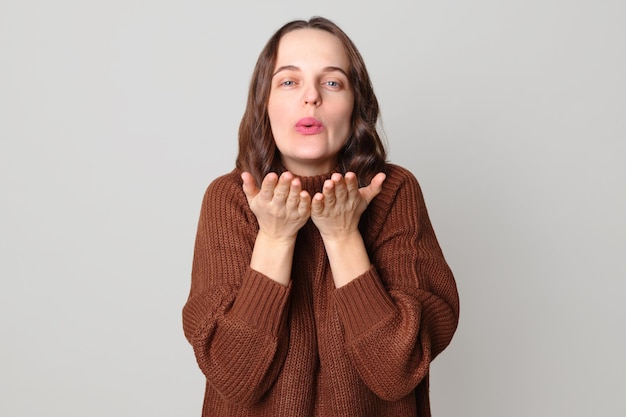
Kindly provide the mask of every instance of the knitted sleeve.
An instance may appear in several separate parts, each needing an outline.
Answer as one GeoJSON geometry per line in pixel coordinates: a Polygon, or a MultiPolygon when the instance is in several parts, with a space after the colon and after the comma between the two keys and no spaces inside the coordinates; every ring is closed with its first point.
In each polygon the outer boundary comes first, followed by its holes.
{"type": "Polygon", "coordinates": [[[344,327],[347,349],[351,362],[365,383],[380,397],[387,400],[396,400],[408,394],[427,378],[431,361],[449,344],[458,324],[459,310],[458,295],[453,275],[445,260],[432,228],[420,188],[414,176],[404,169],[392,165],[382,193],[372,202],[363,232],[373,265],[367,272],[335,292],[339,315],[344,327]]]}
{"type": "Polygon", "coordinates": [[[250,268],[249,264],[258,226],[243,193],[238,175],[232,173],[214,181],[207,189],[202,205],[195,244],[190,295],[183,309],[183,327],[186,337],[192,346],[199,366],[205,375],[209,385],[227,401],[244,405],[256,402],[270,387],[279,373],[285,357],[288,338],[285,322],[289,294],[289,290],[250,268]]]}

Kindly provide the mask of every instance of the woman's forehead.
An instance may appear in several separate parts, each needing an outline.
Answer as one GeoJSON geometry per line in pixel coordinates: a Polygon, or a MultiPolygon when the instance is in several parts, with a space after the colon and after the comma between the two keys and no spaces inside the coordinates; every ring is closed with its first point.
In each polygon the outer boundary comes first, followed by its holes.
{"type": "Polygon", "coordinates": [[[306,67],[337,67],[342,69],[347,72],[349,66],[349,62],[343,45],[340,39],[326,30],[308,29],[298,29],[283,35],[279,43],[275,68],[286,66],[294,66],[299,68],[306,67]]]}

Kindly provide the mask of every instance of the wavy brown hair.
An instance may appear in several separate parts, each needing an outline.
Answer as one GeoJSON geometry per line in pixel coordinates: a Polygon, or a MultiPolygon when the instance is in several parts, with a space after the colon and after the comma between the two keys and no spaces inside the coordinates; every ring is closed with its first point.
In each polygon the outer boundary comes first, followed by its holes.
{"type": "Polygon", "coordinates": [[[282,173],[285,169],[281,162],[280,153],[275,144],[267,109],[273,72],[275,68],[279,43],[284,35],[294,30],[307,28],[323,30],[336,36],[342,43],[349,62],[348,75],[350,84],[353,90],[354,102],[351,124],[351,134],[338,156],[339,164],[339,171],[343,174],[350,171],[355,172],[362,186],[368,184],[376,173],[385,171],[386,151],[377,130],[377,123],[379,115],[379,106],[364,62],[354,43],[337,25],[325,18],[313,17],[309,21],[301,20],[291,21],[280,28],[269,40],[260,54],[253,73],[249,89],[246,108],[239,127],[239,151],[235,165],[241,170],[250,172],[259,185],[269,172],[282,173]]]}

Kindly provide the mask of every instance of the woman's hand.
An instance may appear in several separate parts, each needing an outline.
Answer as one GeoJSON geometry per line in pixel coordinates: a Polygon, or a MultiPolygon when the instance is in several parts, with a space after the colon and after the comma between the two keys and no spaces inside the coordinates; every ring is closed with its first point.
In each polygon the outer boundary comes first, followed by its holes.
{"type": "Polygon", "coordinates": [[[347,284],[368,270],[371,265],[358,225],[361,216],[373,198],[381,192],[385,174],[381,173],[376,175],[368,186],[359,189],[355,173],[348,172],[343,178],[340,174],[333,174],[330,180],[325,182],[321,193],[317,193],[312,199],[311,212],[311,217],[321,234],[329,260],[335,286],[339,288],[347,284]]]}
{"type": "Polygon", "coordinates": [[[325,181],[322,192],[315,194],[312,200],[311,211],[311,217],[324,239],[340,239],[358,231],[358,224],[361,216],[373,198],[381,192],[385,176],[382,172],[376,175],[368,186],[359,189],[356,174],[349,172],[344,176],[338,173],[333,174],[331,179],[325,181]]]}
{"type": "Polygon", "coordinates": [[[306,223],[310,216],[311,198],[308,192],[302,190],[300,179],[294,177],[290,172],[284,172],[280,177],[275,173],[270,173],[266,175],[259,189],[250,173],[245,172],[241,175],[243,182],[243,190],[247,198],[250,208],[255,215],[259,224],[259,234],[263,234],[272,239],[295,239],[298,231],[306,223]]]}

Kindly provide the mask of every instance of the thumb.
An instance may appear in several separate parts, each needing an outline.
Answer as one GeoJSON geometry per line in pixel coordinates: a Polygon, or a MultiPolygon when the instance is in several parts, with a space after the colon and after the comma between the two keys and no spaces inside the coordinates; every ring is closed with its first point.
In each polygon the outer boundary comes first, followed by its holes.
{"type": "Polygon", "coordinates": [[[240,175],[243,182],[243,186],[242,188],[249,202],[258,194],[260,190],[258,188],[255,180],[253,176],[248,172],[244,172],[240,175]]]}
{"type": "Polygon", "coordinates": [[[386,178],[386,176],[384,173],[380,172],[372,178],[371,182],[368,186],[364,187],[359,190],[362,196],[366,200],[368,205],[382,190],[382,185],[386,178]]]}

